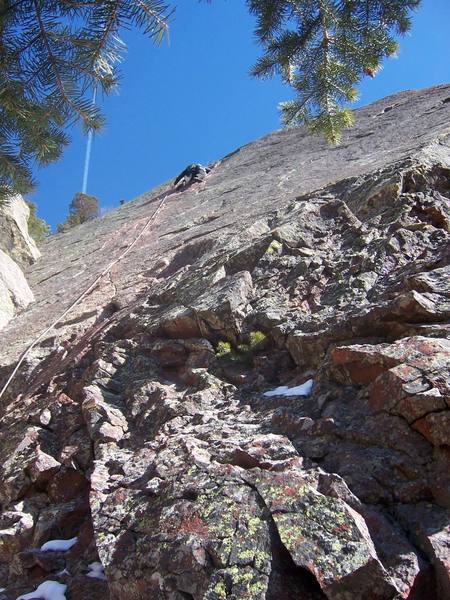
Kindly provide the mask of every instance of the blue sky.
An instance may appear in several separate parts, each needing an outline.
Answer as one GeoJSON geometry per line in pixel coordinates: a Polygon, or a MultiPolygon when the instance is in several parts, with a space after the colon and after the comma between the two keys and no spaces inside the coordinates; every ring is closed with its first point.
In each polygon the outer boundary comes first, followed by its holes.
{"type": "MultiPolygon", "coordinates": [[[[261,52],[253,36],[254,23],[247,11],[244,0],[215,0],[210,4],[193,0],[179,0],[175,20],[171,23],[170,43],[157,47],[137,31],[126,31],[123,37],[128,47],[122,67],[122,81],[119,92],[100,100],[107,122],[105,129],[94,138],[87,192],[96,196],[104,210],[119,205],[120,199],[129,200],[174,176],[188,164],[194,162],[206,163],[219,158],[241,145],[280,127],[277,103],[291,97],[291,91],[277,79],[262,81],[251,78],[247,73],[261,52]]],[[[360,99],[356,105],[365,104],[398,91],[450,82],[450,0],[422,0],[421,7],[414,17],[413,27],[408,36],[401,39],[399,57],[387,61],[375,79],[366,79],[360,87],[360,99]]],[[[86,139],[77,126],[71,131],[72,143],[59,162],[36,172],[37,190],[30,197],[38,206],[38,214],[53,227],[64,219],[73,195],[81,190],[86,139]]]]}

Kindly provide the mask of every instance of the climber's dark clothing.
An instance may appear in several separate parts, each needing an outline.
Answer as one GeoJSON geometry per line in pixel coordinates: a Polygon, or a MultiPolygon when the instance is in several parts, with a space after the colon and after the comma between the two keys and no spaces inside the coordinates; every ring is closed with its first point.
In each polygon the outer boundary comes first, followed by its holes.
{"type": "Polygon", "coordinates": [[[182,183],[184,187],[194,182],[201,182],[206,176],[210,169],[200,164],[192,164],[185,168],[183,172],[178,175],[174,182],[173,186],[175,187],[182,183]]]}

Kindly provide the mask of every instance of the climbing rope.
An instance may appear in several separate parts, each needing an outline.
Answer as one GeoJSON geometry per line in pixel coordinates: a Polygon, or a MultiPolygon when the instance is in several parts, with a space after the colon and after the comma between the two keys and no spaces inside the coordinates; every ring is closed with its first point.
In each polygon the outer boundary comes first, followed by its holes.
{"type": "Polygon", "coordinates": [[[20,357],[14,369],[0,392],[0,400],[5,393],[24,361],[31,351],[44,337],[48,333],[74,308],[91,292],[95,289],[103,277],[109,274],[113,267],[124,258],[129,253],[146,231],[162,209],[167,198],[175,192],[169,192],[162,198],[154,212],[147,220],[144,226],[137,236],[133,241],[118,258],[114,259],[96,278],[59,317],[48,326],[25,350],[20,357]]]}

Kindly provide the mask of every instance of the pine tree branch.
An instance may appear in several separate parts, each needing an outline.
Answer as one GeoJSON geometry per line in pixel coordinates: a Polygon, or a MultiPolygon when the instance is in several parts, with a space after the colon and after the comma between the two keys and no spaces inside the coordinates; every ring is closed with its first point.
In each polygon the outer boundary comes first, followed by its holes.
{"type": "Polygon", "coordinates": [[[138,4],[142,9],[150,18],[155,20],[157,22],[161,29],[161,31],[167,31],[168,28],[167,21],[161,18],[157,13],[157,12],[149,8],[145,3],[140,0],[136,0],[138,4]]]}
{"type": "Polygon", "coordinates": [[[69,96],[67,93],[60,74],[58,66],[58,60],[55,56],[51,48],[50,41],[45,27],[43,22],[40,4],[40,0],[33,0],[37,20],[42,39],[48,55],[48,61],[53,71],[62,102],[68,105],[73,113],[74,113],[84,122],[86,122],[86,113],[82,110],[77,105],[69,96]]]}
{"type": "Polygon", "coordinates": [[[66,93],[57,65],[57,60],[52,51],[46,29],[43,23],[40,4],[40,0],[33,0],[37,20],[41,36],[47,52],[48,58],[48,62],[51,66],[62,98],[65,102],[71,105],[72,104],[66,93]]]}
{"type": "Polygon", "coordinates": [[[4,0],[0,1],[0,193],[22,192],[30,189],[32,182],[31,163],[42,165],[58,158],[67,141],[64,129],[76,121],[82,121],[86,127],[97,128],[101,122],[101,114],[88,97],[88,88],[99,84],[105,93],[109,92],[117,80],[116,65],[124,46],[117,36],[120,28],[129,25],[136,26],[155,39],[167,30],[168,6],[164,0],[4,0]]]}
{"type": "Polygon", "coordinates": [[[355,85],[366,75],[373,76],[380,67],[381,60],[395,52],[396,44],[393,36],[407,32],[410,22],[409,13],[420,4],[420,0],[247,0],[250,10],[256,17],[256,34],[265,52],[252,69],[254,75],[260,77],[277,74],[298,93],[294,100],[280,104],[284,123],[290,125],[306,124],[314,131],[323,133],[332,143],[337,143],[344,128],[350,126],[352,121],[351,112],[343,105],[356,99],[355,85]]]}
{"type": "Polygon", "coordinates": [[[38,34],[27,43],[26,45],[19,48],[12,53],[11,54],[11,58],[15,58],[30,48],[41,38],[41,34],[38,34]]]}
{"type": "Polygon", "coordinates": [[[96,64],[105,45],[107,40],[109,37],[112,31],[117,18],[118,3],[116,1],[113,11],[109,18],[105,28],[103,34],[98,43],[97,49],[93,56],[92,63],[94,66],[94,70],[96,64]]]}
{"type": "Polygon", "coordinates": [[[28,87],[33,81],[48,65],[48,63],[44,62],[43,62],[39,68],[33,72],[25,82],[25,86],[28,87]]]}

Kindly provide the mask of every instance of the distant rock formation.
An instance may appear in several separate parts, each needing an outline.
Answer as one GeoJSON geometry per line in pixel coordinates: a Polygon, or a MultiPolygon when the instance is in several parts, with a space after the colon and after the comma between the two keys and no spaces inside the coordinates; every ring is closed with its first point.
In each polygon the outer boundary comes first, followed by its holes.
{"type": "Polygon", "coordinates": [[[0,207],[0,330],[13,318],[17,311],[25,308],[35,299],[21,269],[34,262],[40,255],[38,248],[28,232],[29,207],[20,196],[14,196],[0,207]]]}
{"type": "MultiPolygon", "coordinates": [[[[355,111],[356,123],[336,149],[301,129],[275,132],[223,158],[204,182],[169,198],[157,218],[127,257],[31,351],[0,403],[0,564],[1,600],[39,592],[46,581],[67,599],[95,600],[443,600],[450,597],[449,551],[450,543],[450,85],[398,94],[355,111]]],[[[51,238],[43,245],[41,261],[26,270],[37,300],[2,331],[0,382],[5,380],[23,349],[79,296],[105,267],[132,243],[169,188],[162,186],[98,219],[51,238]]]]}

